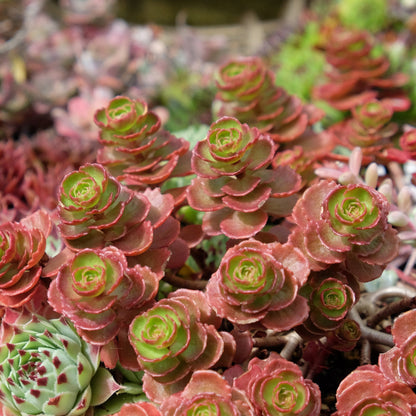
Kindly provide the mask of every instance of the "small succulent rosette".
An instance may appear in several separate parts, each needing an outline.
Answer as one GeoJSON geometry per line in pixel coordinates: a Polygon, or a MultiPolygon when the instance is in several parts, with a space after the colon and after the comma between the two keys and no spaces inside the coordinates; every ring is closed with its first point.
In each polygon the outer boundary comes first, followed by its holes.
{"type": "Polygon", "coordinates": [[[171,254],[167,247],[175,241],[179,233],[179,223],[170,216],[174,206],[173,196],[169,195],[162,195],[158,189],[135,192],[124,186],[113,177],[109,175],[106,169],[100,164],[87,164],[65,176],[60,187],[58,207],[59,229],[67,245],[75,251],[87,248],[103,248],[109,245],[115,246],[129,256],[147,256],[148,263],[159,270],[171,254]]]}
{"type": "Polygon", "coordinates": [[[338,328],[344,321],[347,317],[348,313],[359,298],[360,290],[359,284],[353,276],[344,271],[339,271],[336,266],[320,272],[312,272],[306,284],[301,288],[300,292],[308,301],[310,312],[307,320],[303,323],[298,332],[303,336],[310,338],[319,338],[338,328]]]}
{"type": "Polygon", "coordinates": [[[342,380],[338,387],[336,395],[336,416],[353,416],[358,415],[363,416],[386,415],[392,415],[409,416],[413,414],[416,403],[416,395],[409,386],[399,382],[392,382],[387,379],[376,365],[365,365],[359,367],[342,380]]]}
{"type": "Polygon", "coordinates": [[[164,400],[160,406],[161,413],[165,416],[194,415],[219,416],[255,416],[255,412],[253,407],[245,393],[229,385],[225,379],[217,372],[210,370],[199,370],[194,372],[189,382],[183,391],[177,393],[164,400]]]}
{"type": "Polygon", "coordinates": [[[158,288],[159,276],[148,267],[139,265],[129,268],[124,254],[115,247],[110,246],[100,250],[86,249],[78,252],[69,263],[60,269],[57,276],[52,281],[48,291],[48,299],[53,309],[71,320],[80,335],[91,344],[101,346],[101,358],[108,368],[114,368],[118,360],[126,367],[138,371],[138,366],[131,358],[133,351],[129,348],[124,348],[123,353],[119,354],[121,345],[129,347],[127,336],[127,329],[130,322],[144,307],[154,301],[158,288]],[[132,367],[129,361],[136,364],[132,367]]]}
{"type": "Polygon", "coordinates": [[[89,345],[80,338],[71,324],[64,319],[48,319],[26,312],[16,312],[8,309],[3,318],[0,335],[0,401],[11,415],[22,416],[36,415],[61,416],[80,416],[85,414],[89,407],[103,402],[120,388],[109,373],[99,371],[99,347],[89,345]]]}
{"type": "Polygon", "coordinates": [[[256,357],[249,362],[247,371],[241,375],[234,379],[233,385],[239,389],[244,391],[255,408],[257,415],[272,416],[319,416],[321,408],[321,393],[319,387],[310,380],[303,378],[300,368],[295,364],[286,360],[275,352],[271,352],[268,358],[263,360],[256,357]]]}
{"type": "Polygon", "coordinates": [[[301,252],[290,244],[270,243],[266,244],[253,239],[242,242],[228,249],[216,273],[212,275],[206,288],[208,302],[218,315],[238,325],[247,325],[279,331],[289,330],[300,324],[307,318],[309,311],[306,299],[298,294],[298,290],[307,280],[309,273],[308,262],[301,252]]]}
{"type": "Polygon", "coordinates": [[[132,403],[125,403],[118,412],[111,416],[162,416],[162,414],[158,407],[154,404],[150,402],[136,402],[132,403]]]}
{"type": "Polygon", "coordinates": [[[305,107],[299,98],[290,95],[282,88],[275,85],[273,72],[268,68],[261,58],[253,56],[231,59],[223,64],[216,73],[216,85],[218,90],[214,107],[216,117],[229,116],[235,117],[241,121],[259,129],[261,133],[268,133],[277,142],[290,142],[301,136],[309,126],[319,120],[324,114],[311,107],[305,107]]]}
{"type": "Polygon", "coordinates": [[[416,387],[416,310],[410,310],[398,316],[394,322],[392,329],[393,339],[396,345],[388,351],[379,355],[379,366],[384,375],[391,381],[400,381],[412,388],[416,387]]]}
{"type": "Polygon", "coordinates": [[[235,342],[229,338],[229,334],[222,334],[216,329],[220,322],[214,313],[208,306],[204,294],[199,291],[181,289],[174,292],[167,298],[160,300],[151,308],[137,316],[130,325],[129,336],[130,342],[136,352],[138,361],[145,374],[143,378],[143,388],[147,396],[152,400],[159,403],[166,397],[183,389],[194,371],[212,367],[220,362],[223,354],[229,355],[235,351],[235,342]]]}
{"type": "Polygon", "coordinates": [[[275,146],[269,136],[260,134],[256,128],[252,128],[233,117],[222,117],[211,125],[207,137],[197,143],[192,154],[192,167],[197,176],[192,181],[187,191],[188,203],[194,209],[205,212],[203,219],[203,229],[209,235],[224,234],[231,238],[249,238],[262,229],[268,220],[268,215],[281,217],[289,215],[297,199],[295,194],[301,188],[301,178],[294,170],[287,166],[280,166],[275,169],[267,169],[270,165],[275,152],[275,146]]]}
{"type": "Polygon", "coordinates": [[[106,107],[98,110],[95,115],[95,123],[100,129],[100,142],[105,146],[98,152],[97,161],[105,166],[113,176],[126,185],[144,188],[148,186],[160,185],[170,177],[187,175],[191,173],[189,145],[188,141],[176,137],[161,128],[161,122],[159,118],[154,112],[148,111],[148,104],[143,100],[139,99],[133,100],[124,96],[119,96],[112,99],[106,107]]]}
{"type": "Polygon", "coordinates": [[[317,99],[325,100],[333,107],[341,111],[350,110],[354,107],[374,98],[384,98],[392,104],[395,111],[406,111],[410,106],[410,101],[402,88],[409,80],[404,73],[396,73],[392,75],[389,73],[390,63],[385,55],[373,56],[371,52],[374,46],[367,32],[342,28],[338,28],[328,37],[325,47],[326,58],[331,67],[328,73],[329,82],[318,86],[314,90],[314,94],[317,99]]]}
{"type": "Polygon", "coordinates": [[[5,222],[0,225],[0,305],[8,307],[19,307],[30,301],[38,292],[42,269],[40,261],[44,255],[46,246],[46,240],[49,234],[51,226],[49,215],[44,211],[38,211],[19,222],[5,222]]]}
{"type": "Polygon", "coordinates": [[[410,159],[412,160],[416,160],[416,130],[415,128],[411,128],[403,133],[400,138],[399,141],[399,147],[401,151],[405,153],[404,159],[406,161],[410,159]]]}
{"type": "Polygon", "coordinates": [[[384,196],[373,188],[363,184],[339,185],[332,181],[323,180],[308,188],[299,200],[293,210],[292,218],[297,225],[289,238],[293,245],[301,248],[308,259],[312,270],[319,271],[327,268],[332,264],[343,263],[346,269],[361,282],[371,281],[380,276],[387,264],[397,256],[399,241],[396,232],[388,222],[387,218],[390,208],[390,204],[384,196]]]}

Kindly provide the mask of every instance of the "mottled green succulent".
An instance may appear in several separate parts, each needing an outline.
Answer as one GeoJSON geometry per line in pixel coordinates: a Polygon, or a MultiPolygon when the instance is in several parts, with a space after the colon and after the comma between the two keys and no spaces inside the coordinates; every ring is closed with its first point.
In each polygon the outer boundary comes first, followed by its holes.
{"type": "Polygon", "coordinates": [[[83,342],[70,323],[63,318],[48,320],[38,315],[34,315],[25,311],[20,313],[9,309],[3,319],[0,336],[0,402],[12,414],[18,416],[32,416],[36,415],[53,416],[73,416],[84,415],[90,405],[97,404],[97,396],[104,400],[120,387],[107,372],[98,371],[99,361],[99,348],[83,342]],[[93,381],[98,390],[94,392],[92,386],[93,381]],[[104,375],[105,380],[102,384],[99,379],[104,375]]]}

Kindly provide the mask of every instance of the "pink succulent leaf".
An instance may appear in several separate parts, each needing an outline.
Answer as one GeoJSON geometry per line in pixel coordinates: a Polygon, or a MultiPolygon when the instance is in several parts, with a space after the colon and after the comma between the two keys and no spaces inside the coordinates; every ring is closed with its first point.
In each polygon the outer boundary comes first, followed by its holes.
{"type": "Polygon", "coordinates": [[[163,416],[159,409],[156,405],[150,402],[135,402],[133,403],[125,403],[118,412],[112,416],[163,416]]]}
{"type": "Polygon", "coordinates": [[[321,402],[321,394],[319,388],[316,384],[309,380],[304,379],[300,370],[295,364],[282,358],[276,352],[271,352],[268,358],[262,361],[258,357],[254,358],[249,362],[247,371],[236,378],[233,385],[239,389],[245,392],[258,413],[266,415],[309,415],[318,416],[320,412],[321,402]]]}
{"type": "Polygon", "coordinates": [[[211,370],[198,370],[193,375],[183,391],[175,394],[161,402],[160,409],[163,414],[167,416],[172,416],[178,412],[188,413],[189,412],[198,413],[202,411],[212,416],[221,415],[231,416],[237,414],[247,416],[254,416],[254,411],[248,399],[239,391],[229,385],[222,376],[211,370]]]}

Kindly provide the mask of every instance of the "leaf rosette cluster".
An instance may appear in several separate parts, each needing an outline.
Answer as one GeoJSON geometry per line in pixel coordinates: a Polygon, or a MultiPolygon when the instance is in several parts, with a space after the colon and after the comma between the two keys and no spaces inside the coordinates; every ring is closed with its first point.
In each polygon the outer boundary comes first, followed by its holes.
{"type": "MultiPolygon", "coordinates": [[[[174,206],[173,197],[169,195],[162,195],[158,189],[135,192],[124,186],[109,174],[101,164],[87,164],[65,176],[62,182],[59,195],[58,211],[59,217],[59,228],[66,243],[72,250],[81,250],[87,248],[103,248],[108,245],[112,245],[124,252],[126,256],[138,256],[146,252],[150,257],[150,249],[166,249],[177,238],[179,231],[179,224],[170,215],[174,206]]],[[[162,265],[170,254],[159,252],[153,258],[155,264],[159,261],[162,265]]]]}
{"type": "Polygon", "coordinates": [[[408,77],[402,73],[389,74],[390,60],[384,55],[375,56],[372,52],[373,44],[368,33],[364,31],[346,29],[338,27],[328,37],[325,47],[326,59],[330,66],[328,73],[328,82],[315,88],[314,93],[315,97],[326,101],[333,107],[339,110],[350,110],[354,107],[374,98],[385,99],[389,101],[395,111],[406,111],[411,104],[402,88],[408,82],[408,77]]]}
{"type": "Polygon", "coordinates": [[[356,184],[343,186],[331,181],[323,180],[307,189],[295,206],[293,212],[293,218],[297,226],[289,238],[292,243],[303,250],[309,260],[311,269],[317,271],[328,268],[330,264],[343,263],[348,271],[359,280],[363,282],[372,280],[380,276],[386,265],[396,256],[399,244],[397,233],[388,222],[387,217],[390,207],[386,198],[373,188],[366,185],[356,184]]]}
{"type": "Polygon", "coordinates": [[[253,239],[242,242],[228,249],[216,273],[212,275],[206,288],[207,299],[209,303],[219,316],[223,317],[238,325],[255,325],[279,331],[288,330],[302,323],[308,315],[309,310],[305,299],[298,294],[298,289],[306,282],[309,272],[308,262],[301,252],[290,244],[270,243],[262,243],[253,239]]]}
{"type": "Polygon", "coordinates": [[[270,137],[259,133],[258,129],[252,128],[233,117],[222,117],[211,125],[207,137],[194,147],[192,157],[192,167],[197,176],[188,188],[187,194],[189,205],[196,210],[205,211],[203,222],[204,231],[209,235],[224,234],[232,238],[248,238],[263,228],[270,215],[281,217],[289,214],[296,200],[295,193],[300,189],[301,183],[300,176],[288,166],[280,166],[273,169],[267,169],[270,165],[276,148],[270,137]]]}
{"type": "Polygon", "coordinates": [[[290,142],[301,136],[309,126],[319,120],[322,114],[315,109],[305,107],[299,98],[288,94],[284,89],[275,85],[274,74],[266,65],[260,57],[241,57],[227,61],[218,70],[216,76],[216,85],[218,89],[216,97],[217,107],[216,116],[230,116],[235,117],[241,121],[259,129],[261,133],[268,133],[277,142],[290,142]]]}
{"type": "Polygon", "coordinates": [[[379,355],[379,366],[385,376],[391,381],[397,381],[405,383],[412,388],[416,387],[416,340],[415,325],[416,311],[414,309],[401,314],[397,317],[392,327],[392,333],[395,346],[388,351],[379,355]]]}
{"type": "Polygon", "coordinates": [[[97,153],[97,161],[105,166],[113,176],[125,184],[143,188],[147,186],[159,185],[172,176],[183,176],[191,173],[190,163],[189,142],[174,136],[161,128],[161,122],[158,116],[153,112],[148,110],[148,104],[142,99],[133,100],[124,96],[119,96],[112,99],[106,107],[98,110],[95,115],[95,123],[100,129],[99,142],[105,146],[97,153]]]}
{"type": "Polygon", "coordinates": [[[308,318],[302,325],[300,332],[306,331],[305,336],[319,337],[337,329],[343,323],[352,307],[358,299],[360,291],[359,286],[355,278],[347,273],[329,269],[325,271],[312,273],[307,282],[301,289],[300,292],[308,301],[310,312],[308,318]]]}
{"type": "Polygon", "coordinates": [[[159,276],[148,267],[137,265],[129,269],[126,258],[122,252],[114,247],[109,246],[101,250],[86,249],[77,253],[71,261],[60,269],[56,278],[52,281],[48,291],[48,299],[54,310],[71,320],[80,335],[89,343],[103,347],[101,358],[105,361],[107,367],[113,368],[118,360],[129,367],[126,356],[129,351],[124,347],[123,354],[119,356],[117,345],[120,338],[124,339],[123,346],[128,345],[127,332],[128,325],[141,309],[154,300],[158,288],[159,276]]]}
{"type": "Polygon", "coordinates": [[[189,382],[183,391],[175,394],[162,402],[160,408],[161,413],[165,416],[194,415],[217,416],[232,416],[236,415],[243,416],[255,416],[253,407],[244,393],[236,388],[230,386],[224,378],[217,372],[210,370],[199,370],[194,372],[189,382]]]}
{"type": "Polygon", "coordinates": [[[92,402],[92,394],[91,381],[96,373],[99,363],[98,347],[88,345],[78,335],[73,327],[62,318],[49,320],[37,315],[13,312],[9,309],[3,319],[0,335],[0,401],[11,415],[27,416],[40,414],[50,416],[66,415],[71,416],[84,415],[92,402]]]}
{"type": "Polygon", "coordinates": [[[382,415],[391,416],[409,416],[413,414],[413,410],[416,403],[416,396],[409,386],[402,383],[389,381],[383,374],[378,366],[374,365],[365,365],[359,367],[342,380],[338,387],[336,395],[337,402],[336,405],[337,411],[335,416],[353,416],[357,415],[364,416],[382,415]]]}
{"type": "Polygon", "coordinates": [[[251,402],[255,408],[257,415],[272,416],[317,416],[320,414],[321,402],[321,393],[318,386],[310,380],[303,378],[300,368],[295,364],[282,358],[278,353],[271,352],[269,357],[264,360],[255,357],[249,362],[247,371],[235,379],[233,385],[246,393],[251,402]]]}
{"type": "Polygon", "coordinates": [[[8,307],[20,307],[32,299],[38,291],[42,269],[39,263],[45,253],[46,243],[46,239],[50,231],[50,222],[49,215],[43,211],[39,211],[27,217],[20,222],[5,222],[0,225],[0,305],[8,307]]]}

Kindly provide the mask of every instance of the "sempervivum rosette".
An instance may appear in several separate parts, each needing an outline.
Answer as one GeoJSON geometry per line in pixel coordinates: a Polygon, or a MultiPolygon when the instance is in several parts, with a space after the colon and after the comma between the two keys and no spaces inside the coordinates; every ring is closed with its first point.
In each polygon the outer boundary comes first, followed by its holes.
{"type": "Polygon", "coordinates": [[[45,253],[46,243],[46,239],[50,231],[50,222],[49,215],[43,211],[38,211],[19,222],[6,222],[0,225],[0,305],[10,307],[20,307],[32,299],[36,294],[39,288],[40,278],[42,268],[39,263],[45,253]]]}
{"type": "Polygon", "coordinates": [[[300,293],[307,299],[310,310],[308,318],[299,329],[300,333],[305,336],[304,331],[306,330],[308,335],[314,337],[320,337],[330,331],[334,330],[339,327],[346,318],[347,314],[358,299],[360,290],[357,282],[354,277],[345,272],[343,272],[329,269],[325,271],[317,272],[311,274],[306,285],[301,288],[300,293]]]}
{"type": "Polygon", "coordinates": [[[247,238],[252,236],[263,228],[268,219],[268,215],[280,217],[288,215],[291,211],[296,200],[295,193],[300,189],[301,183],[300,176],[288,166],[280,166],[275,169],[268,169],[275,151],[275,145],[269,136],[260,134],[258,130],[240,122],[232,117],[223,117],[212,124],[206,138],[198,143],[193,150],[192,165],[197,177],[193,179],[187,193],[189,205],[196,210],[205,211],[203,222],[204,231],[209,235],[224,234],[232,238],[247,238]]]}
{"type": "Polygon", "coordinates": [[[373,188],[366,185],[358,184],[343,186],[331,181],[323,180],[307,189],[293,210],[293,218],[297,226],[290,236],[290,240],[306,254],[312,270],[318,271],[327,268],[332,264],[344,262],[346,269],[360,281],[369,281],[379,277],[386,266],[396,256],[399,242],[395,231],[387,221],[390,205],[384,196],[373,188]]]}
{"type": "Polygon", "coordinates": [[[230,116],[235,117],[241,121],[259,129],[261,133],[269,133],[276,142],[286,142],[293,141],[304,133],[308,126],[319,120],[323,114],[311,107],[305,107],[299,98],[290,95],[282,88],[276,86],[274,82],[274,74],[259,57],[241,57],[224,62],[216,75],[216,83],[218,90],[216,97],[216,116],[230,116]]]}
{"type": "Polygon", "coordinates": [[[118,96],[109,102],[108,106],[97,111],[95,115],[95,122],[100,129],[100,142],[105,146],[98,152],[97,161],[105,166],[113,176],[125,184],[144,187],[163,183],[167,179],[172,176],[183,176],[191,173],[190,161],[189,144],[186,140],[177,138],[168,132],[162,129],[159,117],[148,109],[147,103],[142,99],[133,100],[123,96],[118,96]]]}
{"type": "Polygon", "coordinates": [[[56,311],[70,319],[81,336],[89,343],[102,346],[101,358],[109,368],[113,368],[119,359],[124,366],[131,367],[128,362],[129,349],[123,348],[123,354],[118,355],[118,345],[129,345],[127,337],[128,326],[130,322],[145,305],[154,300],[158,287],[159,277],[148,267],[137,265],[131,268],[128,267],[126,258],[122,252],[114,247],[109,246],[101,250],[86,249],[78,252],[68,264],[61,268],[56,278],[52,281],[48,293],[49,302],[56,311]]]}
{"type": "Polygon", "coordinates": [[[367,100],[375,98],[384,98],[391,103],[395,111],[406,111],[410,105],[410,101],[406,96],[402,87],[407,83],[408,79],[404,73],[396,73],[392,75],[389,73],[390,63],[387,57],[383,55],[373,56],[372,52],[373,44],[367,32],[338,28],[332,32],[325,45],[326,58],[331,67],[328,73],[328,82],[315,88],[314,93],[317,98],[327,101],[332,106],[340,110],[349,110],[367,100]]]}
{"type": "Polygon", "coordinates": [[[195,415],[216,416],[254,416],[255,414],[253,407],[245,394],[241,391],[234,387],[231,387],[221,375],[211,370],[198,370],[192,376],[189,382],[183,391],[175,394],[162,402],[160,408],[161,412],[165,416],[195,415]]]}
{"type": "Polygon", "coordinates": [[[71,325],[63,319],[47,319],[27,312],[17,313],[8,309],[3,319],[0,335],[0,401],[12,415],[27,416],[35,415],[56,416],[73,416],[84,415],[89,407],[98,403],[93,403],[92,381],[94,377],[95,386],[100,390],[98,396],[105,399],[113,393],[120,387],[107,372],[101,373],[97,371],[99,364],[99,348],[89,345],[82,340],[71,325]]]}
{"type": "Polygon", "coordinates": [[[402,383],[389,381],[382,373],[377,365],[366,365],[359,367],[342,380],[338,387],[336,395],[337,400],[336,407],[337,409],[336,416],[372,416],[376,415],[397,416],[410,416],[414,414],[414,408],[416,404],[416,394],[406,385],[402,383]]]}
{"type": "MultiPolygon", "coordinates": [[[[102,248],[109,245],[115,246],[121,250],[128,256],[136,256],[148,252],[149,248],[158,249],[169,246],[177,237],[179,230],[178,224],[170,215],[174,205],[172,195],[161,195],[158,189],[145,191],[141,193],[130,190],[124,186],[107,172],[101,164],[85,164],[77,171],[71,172],[63,179],[60,190],[58,206],[59,222],[58,226],[67,245],[74,250],[80,250],[86,248],[102,248]]],[[[162,263],[167,259],[164,254],[162,263]]]]}
{"type": "Polygon", "coordinates": [[[298,290],[306,281],[309,273],[308,262],[300,251],[290,244],[270,243],[262,243],[254,239],[250,239],[228,249],[216,273],[214,273],[208,283],[206,290],[208,301],[217,314],[238,325],[244,325],[248,324],[280,331],[288,330],[303,322],[308,315],[309,310],[305,299],[298,295],[298,290]]]}
{"type": "Polygon", "coordinates": [[[257,415],[268,416],[317,416],[320,414],[321,402],[321,394],[318,386],[310,380],[304,379],[301,372],[300,368],[295,364],[282,358],[278,353],[271,352],[269,358],[262,360],[256,357],[251,360],[248,365],[248,370],[234,380],[234,386],[241,390],[245,391],[251,402],[254,405],[257,415]]]}
{"type": "Polygon", "coordinates": [[[168,298],[160,300],[151,308],[137,316],[130,325],[129,338],[132,345],[137,354],[137,359],[141,367],[145,371],[143,388],[146,394],[151,400],[159,402],[163,399],[165,390],[166,397],[183,389],[193,372],[200,369],[207,369],[217,364],[222,357],[223,351],[229,354],[230,350],[226,344],[233,342],[227,338],[223,338],[223,334],[217,331],[218,319],[208,306],[204,294],[199,291],[182,289],[172,293],[168,298]]]}
{"type": "Polygon", "coordinates": [[[416,311],[414,309],[401,314],[394,322],[392,329],[393,339],[396,345],[385,353],[379,355],[379,366],[384,375],[391,381],[399,381],[405,383],[411,388],[416,387],[416,334],[415,327],[416,311]]]}

